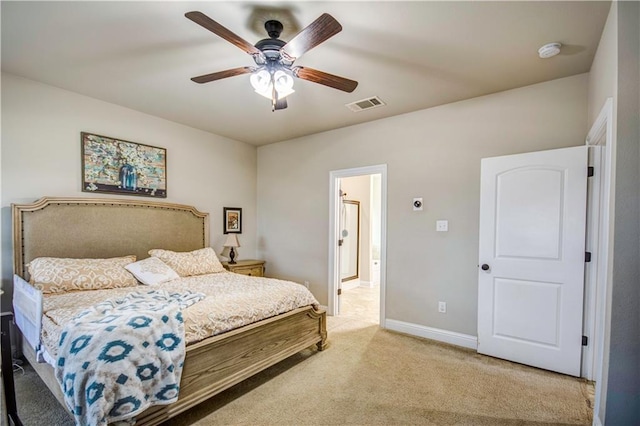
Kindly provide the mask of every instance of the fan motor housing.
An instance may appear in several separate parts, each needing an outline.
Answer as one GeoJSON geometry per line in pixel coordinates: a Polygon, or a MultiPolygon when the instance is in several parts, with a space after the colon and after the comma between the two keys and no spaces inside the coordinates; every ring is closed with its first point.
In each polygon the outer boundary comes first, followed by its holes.
{"type": "MultiPolygon", "coordinates": [[[[287,43],[278,39],[270,38],[272,39],[264,39],[255,44],[255,47],[259,49],[263,54],[267,62],[277,62],[282,59],[280,51],[282,47],[287,43]]],[[[262,62],[257,58],[255,58],[258,65],[262,62]]]]}
{"type": "Polygon", "coordinates": [[[287,43],[279,39],[270,38],[268,39],[264,39],[257,42],[254,46],[266,54],[267,51],[275,51],[277,52],[287,43]]]}
{"type": "Polygon", "coordinates": [[[260,40],[254,46],[263,52],[267,60],[275,61],[280,59],[280,51],[286,44],[286,42],[278,38],[283,30],[283,24],[276,20],[269,20],[265,22],[264,27],[270,38],[260,40]]]}

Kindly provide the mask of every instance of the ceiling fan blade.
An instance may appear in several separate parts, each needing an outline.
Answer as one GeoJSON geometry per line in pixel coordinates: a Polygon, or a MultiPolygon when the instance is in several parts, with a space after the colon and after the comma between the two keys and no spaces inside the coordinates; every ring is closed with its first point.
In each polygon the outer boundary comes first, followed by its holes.
{"type": "Polygon", "coordinates": [[[235,76],[250,73],[254,71],[254,67],[240,67],[236,68],[222,71],[199,76],[190,79],[195,82],[200,84],[209,82],[221,79],[235,76]]]}
{"type": "Polygon", "coordinates": [[[358,84],[358,82],[314,69],[306,67],[299,66],[292,69],[294,75],[299,78],[305,80],[317,83],[350,93],[354,91],[358,84]]]}
{"type": "Polygon", "coordinates": [[[224,39],[238,47],[251,55],[258,55],[262,52],[253,45],[218,23],[199,11],[193,11],[185,14],[187,18],[198,24],[224,39]]]}
{"type": "Polygon", "coordinates": [[[290,41],[284,47],[280,50],[294,60],[298,58],[303,54],[341,31],[343,27],[330,15],[325,13],[301,31],[290,41]]]}
{"type": "Polygon", "coordinates": [[[278,99],[275,104],[274,109],[275,110],[279,110],[287,108],[287,102],[286,98],[282,98],[284,99],[278,99]]]}

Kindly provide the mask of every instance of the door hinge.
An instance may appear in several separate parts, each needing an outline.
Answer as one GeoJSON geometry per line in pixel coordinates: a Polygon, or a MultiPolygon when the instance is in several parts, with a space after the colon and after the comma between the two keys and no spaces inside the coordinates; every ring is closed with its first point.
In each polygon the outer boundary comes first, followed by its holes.
{"type": "Polygon", "coordinates": [[[588,344],[588,337],[586,336],[582,336],[582,346],[587,346],[588,344]]]}
{"type": "Polygon", "coordinates": [[[342,290],[340,287],[337,291],[338,296],[340,296],[342,294],[342,290]]]}
{"type": "Polygon", "coordinates": [[[585,252],[585,261],[586,263],[591,262],[591,252],[585,252]]]}
{"type": "Polygon", "coordinates": [[[592,166],[588,166],[587,175],[587,177],[593,177],[594,175],[594,167],[592,166]]]}

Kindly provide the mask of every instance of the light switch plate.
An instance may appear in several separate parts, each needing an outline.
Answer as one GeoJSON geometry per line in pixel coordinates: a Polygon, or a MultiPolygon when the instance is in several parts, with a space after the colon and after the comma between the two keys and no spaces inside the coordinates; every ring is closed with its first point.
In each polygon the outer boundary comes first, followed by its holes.
{"type": "Polygon", "coordinates": [[[413,198],[413,211],[422,211],[423,209],[423,199],[421,198],[413,198]]]}
{"type": "Polygon", "coordinates": [[[436,222],[436,231],[441,232],[447,232],[448,230],[448,220],[439,220],[437,221],[436,222]]]}

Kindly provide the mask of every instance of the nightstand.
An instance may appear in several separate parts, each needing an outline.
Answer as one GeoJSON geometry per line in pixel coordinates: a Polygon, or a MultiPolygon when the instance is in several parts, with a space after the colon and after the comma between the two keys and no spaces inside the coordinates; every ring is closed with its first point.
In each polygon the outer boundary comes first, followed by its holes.
{"type": "Polygon", "coordinates": [[[245,275],[257,277],[263,277],[265,269],[264,265],[265,261],[261,260],[239,260],[234,264],[230,264],[227,262],[221,262],[224,268],[232,272],[245,275]]]}

